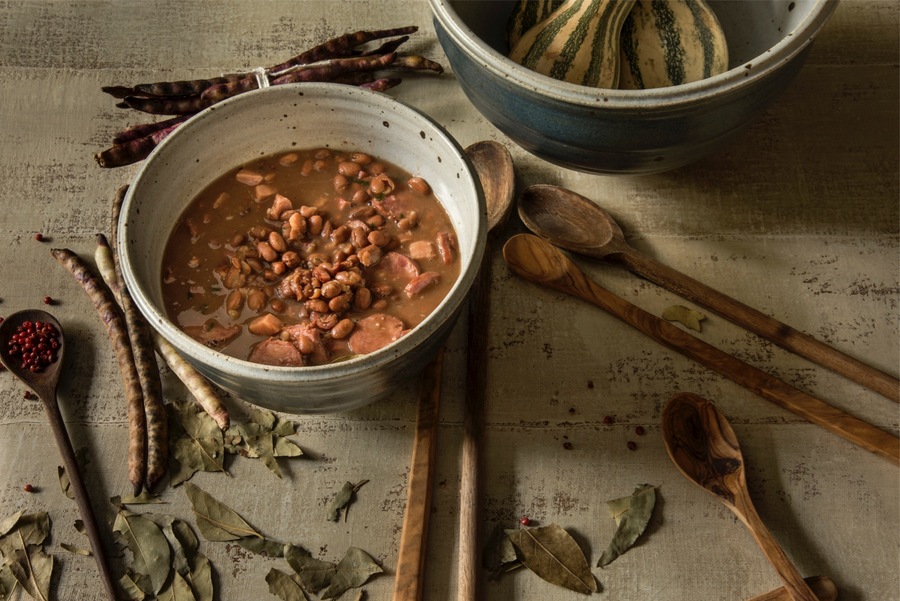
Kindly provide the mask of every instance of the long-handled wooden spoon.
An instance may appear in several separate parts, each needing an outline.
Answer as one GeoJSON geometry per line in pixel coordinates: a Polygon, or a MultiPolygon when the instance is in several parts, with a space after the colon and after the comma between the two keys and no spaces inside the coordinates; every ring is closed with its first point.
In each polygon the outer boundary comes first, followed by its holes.
{"type": "Polygon", "coordinates": [[[515,174],[513,160],[506,147],[496,142],[484,141],[469,146],[466,151],[481,181],[486,201],[489,236],[478,278],[473,286],[469,303],[466,396],[463,408],[463,438],[461,450],[461,473],[459,523],[460,537],[457,589],[457,600],[462,601],[475,601],[478,593],[479,555],[479,538],[478,534],[481,470],[480,450],[486,398],[486,374],[490,303],[491,263],[491,237],[506,219],[514,200],[515,174]]]}
{"type": "MultiPolygon", "coordinates": [[[[835,601],[838,595],[838,591],[834,582],[828,576],[814,576],[803,578],[809,587],[815,594],[819,601],[835,601]]],[[[788,590],[784,587],[780,587],[776,589],[763,594],[755,596],[745,601],[792,601],[788,590]]]]}
{"type": "Polygon", "coordinates": [[[896,402],[900,402],[900,382],[895,378],[744,304],[641,253],[628,244],[620,227],[610,215],[592,201],[572,191],[552,185],[533,185],[520,194],[518,209],[520,217],[529,229],[559,247],[584,255],[617,263],[655,283],[704,306],[756,334],[784,348],[848,378],[896,402]]]}
{"type": "Polygon", "coordinates": [[[107,561],[102,539],[88,493],[82,478],[58,403],[57,390],[66,345],[62,328],[58,321],[49,313],[39,310],[26,310],[10,314],[0,325],[0,359],[9,371],[31,388],[40,397],[48,418],[72,488],[99,571],[100,579],[110,600],[116,601],[116,591],[111,570],[107,561]],[[55,361],[39,372],[23,369],[19,360],[10,354],[9,341],[18,328],[26,321],[50,323],[57,331],[59,344],[55,361]]]}
{"type": "MultiPolygon", "coordinates": [[[[478,482],[480,474],[479,455],[485,377],[484,358],[486,345],[487,301],[490,279],[490,251],[486,248],[478,278],[473,285],[469,316],[470,343],[461,466],[459,595],[460,599],[475,599],[477,582],[478,482]]],[[[426,367],[418,404],[414,446],[392,601],[419,601],[423,594],[424,566],[437,434],[443,352],[426,367]]],[[[483,141],[468,147],[466,152],[481,181],[486,203],[489,232],[504,220],[512,204],[514,180],[512,160],[507,149],[497,142],[483,141]]]]}
{"type": "Polygon", "coordinates": [[[744,460],[738,440],[727,419],[711,402],[691,393],[682,393],[671,399],[662,412],[662,432],[669,456],[684,476],[711,494],[733,512],[746,526],[766,557],[774,567],[793,601],[818,601],[818,599],[760,518],[751,500],[745,476],[744,460]]]}
{"type": "Polygon", "coordinates": [[[536,236],[522,233],[510,239],[504,247],[504,257],[512,270],[525,279],[571,294],[598,306],[652,338],[750,390],[762,397],[881,457],[900,465],[900,439],[821,400],[799,390],[761,370],[748,364],[689,334],[668,322],[645,311],[610,292],[586,276],[562,251],[536,236]]]}

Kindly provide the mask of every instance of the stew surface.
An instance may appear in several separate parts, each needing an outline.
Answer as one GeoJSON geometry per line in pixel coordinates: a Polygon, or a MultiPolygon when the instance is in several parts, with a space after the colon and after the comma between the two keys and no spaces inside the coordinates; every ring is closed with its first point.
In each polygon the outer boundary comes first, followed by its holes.
{"type": "Polygon", "coordinates": [[[383,348],[420,323],[442,301],[460,273],[457,242],[450,219],[426,181],[369,154],[318,148],[267,156],[223,174],[194,199],[176,224],[165,249],[162,279],[165,308],[170,318],[194,339],[229,355],[259,363],[284,366],[318,365],[383,348]]]}

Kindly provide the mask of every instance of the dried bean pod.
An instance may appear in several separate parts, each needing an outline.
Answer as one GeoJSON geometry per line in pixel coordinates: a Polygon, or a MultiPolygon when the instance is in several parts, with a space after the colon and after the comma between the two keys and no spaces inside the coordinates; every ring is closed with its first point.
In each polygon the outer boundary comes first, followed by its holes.
{"type": "Polygon", "coordinates": [[[238,95],[258,88],[258,83],[255,75],[248,75],[236,80],[210,87],[200,94],[200,98],[207,102],[208,106],[230,97],[238,95]]]}
{"type": "Polygon", "coordinates": [[[406,26],[406,27],[382,30],[368,31],[360,31],[339,36],[314,47],[278,65],[272,67],[268,70],[273,73],[278,73],[295,66],[307,64],[328,59],[352,56],[356,47],[374,40],[415,33],[419,28],[415,26],[406,26]]]}
{"type": "Polygon", "coordinates": [[[359,85],[360,88],[378,92],[383,92],[399,85],[403,80],[399,78],[380,78],[368,83],[364,83],[359,85]]]}
{"type": "Polygon", "coordinates": [[[80,257],[68,249],[52,249],[51,254],[59,262],[75,277],[89,297],[106,329],[109,338],[112,343],[125,389],[129,427],[129,445],[128,462],[129,480],[133,486],[135,494],[139,494],[146,476],[146,424],[141,387],[126,326],[118,306],[111,292],[80,257]]]}
{"type": "Polygon", "coordinates": [[[152,123],[135,125],[125,129],[116,134],[112,140],[114,144],[121,144],[133,140],[149,136],[160,131],[181,123],[188,119],[192,115],[182,115],[152,123]]]}
{"type": "Polygon", "coordinates": [[[323,65],[296,70],[275,78],[270,82],[272,86],[288,83],[311,81],[330,81],[336,76],[351,72],[362,71],[372,71],[384,68],[392,64],[396,57],[396,52],[379,56],[365,56],[334,59],[323,65]]]}
{"type": "Polygon", "coordinates": [[[101,167],[110,168],[128,165],[146,158],[161,141],[179,126],[180,122],[144,137],[133,139],[121,144],[116,145],[95,155],[95,159],[101,167]]]}
{"type": "Polygon", "coordinates": [[[377,48],[362,53],[363,56],[374,55],[379,55],[394,52],[403,44],[410,39],[408,35],[403,36],[392,40],[387,41],[377,48]]]}
{"type": "Polygon", "coordinates": [[[101,274],[116,298],[123,313],[141,388],[147,435],[147,469],[145,481],[147,490],[152,490],[167,472],[169,452],[168,443],[168,423],[163,401],[162,389],[159,372],[154,353],[150,328],[138,309],[123,282],[119,268],[106,237],[102,234],[98,234],[95,256],[98,266],[112,264],[112,270],[101,268],[101,274]]]}
{"type": "Polygon", "coordinates": [[[138,84],[133,89],[136,95],[165,96],[173,97],[180,96],[189,96],[198,95],[208,88],[213,86],[230,82],[245,76],[242,74],[231,74],[205,79],[187,80],[138,84]]]}
{"type": "Polygon", "coordinates": [[[201,95],[179,98],[130,96],[123,99],[123,103],[126,107],[150,114],[161,115],[183,115],[196,113],[215,103],[201,95]]]}
{"type": "Polygon", "coordinates": [[[438,73],[443,73],[443,66],[436,62],[418,55],[398,55],[392,67],[407,70],[429,70],[438,73]]]}

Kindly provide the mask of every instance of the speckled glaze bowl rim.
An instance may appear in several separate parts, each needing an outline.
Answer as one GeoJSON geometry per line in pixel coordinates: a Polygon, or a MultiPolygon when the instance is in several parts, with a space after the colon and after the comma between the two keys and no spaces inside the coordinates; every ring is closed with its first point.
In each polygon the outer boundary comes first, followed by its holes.
{"type": "Polygon", "coordinates": [[[817,33],[828,21],[836,8],[839,0],[817,0],[813,8],[793,31],[786,33],[778,43],[752,59],[721,74],[695,82],[675,86],[640,90],[599,89],[561,81],[537,73],[513,61],[493,48],[477,36],[459,17],[448,0],[428,0],[434,16],[445,32],[463,51],[496,77],[510,80],[513,84],[533,91],[543,96],[567,103],[611,111],[622,111],[672,108],[693,103],[702,98],[738,92],[788,62],[810,44],[817,33]]]}
{"type": "MultiPolygon", "coordinates": [[[[375,110],[380,109],[396,118],[411,121],[450,151],[455,159],[462,161],[471,180],[458,185],[472,185],[478,205],[477,218],[471,225],[474,241],[471,255],[466,256],[458,278],[447,295],[428,317],[398,340],[375,352],[326,365],[293,367],[263,365],[236,358],[209,348],[185,334],[149,299],[145,289],[134,276],[128,242],[123,244],[120,254],[123,277],[140,311],[155,329],[180,352],[214,370],[235,376],[286,384],[311,384],[376,371],[387,366],[402,355],[413,352],[458,314],[474,281],[485,248],[487,225],[483,191],[472,164],[462,147],[446,130],[425,113],[391,96],[342,84],[304,82],[276,86],[250,91],[220,102],[202,111],[182,124],[173,134],[164,139],[144,161],[131,183],[123,200],[117,234],[118,240],[127,242],[129,231],[128,218],[133,209],[135,195],[140,192],[142,179],[156,162],[167,160],[167,154],[177,151],[179,140],[201,131],[212,120],[218,120],[251,106],[259,95],[277,93],[285,94],[301,92],[301,102],[320,100],[335,96],[346,98],[357,97],[375,110]]],[[[296,102],[298,96],[289,96],[296,102]]]]}

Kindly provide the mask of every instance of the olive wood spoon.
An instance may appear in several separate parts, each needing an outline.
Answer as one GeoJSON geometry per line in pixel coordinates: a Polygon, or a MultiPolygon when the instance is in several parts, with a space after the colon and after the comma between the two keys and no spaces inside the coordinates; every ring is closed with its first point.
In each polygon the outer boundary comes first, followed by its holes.
{"type": "Polygon", "coordinates": [[[584,255],[620,264],[637,274],[709,309],[756,334],[788,350],[835,372],[896,402],[900,402],[900,383],[897,379],[698,281],[665,265],[638,251],[628,244],[621,229],[611,215],[589,199],[572,191],[552,185],[535,185],[524,190],[520,196],[518,209],[521,219],[529,229],[559,247],[584,255]]]}
{"type": "Polygon", "coordinates": [[[792,601],[818,601],[817,597],[804,580],[759,516],[750,497],[745,476],[744,460],[737,436],[724,415],[710,402],[692,393],[682,393],[669,400],[662,412],[662,431],[665,444],[670,458],[684,476],[711,494],[733,512],[747,528],[781,579],[792,601]]]}
{"type": "Polygon", "coordinates": [[[518,275],[533,282],[573,295],[598,306],[662,344],[686,356],[783,408],[895,464],[900,466],[900,441],[897,437],[793,387],[779,379],[716,348],[662,319],[645,311],[610,292],[586,276],[562,251],[536,236],[520,234],[510,239],[504,247],[504,257],[512,270],[518,275]]]}
{"type": "Polygon", "coordinates": [[[57,390],[66,346],[63,330],[59,322],[49,313],[39,310],[23,310],[8,316],[0,325],[0,360],[10,372],[32,389],[41,400],[50,423],[80,513],[99,571],[100,578],[110,600],[116,601],[116,591],[111,570],[108,563],[99,529],[87,490],[83,481],[58,403],[57,390]],[[56,360],[40,372],[35,373],[22,368],[17,358],[11,356],[9,352],[9,341],[20,325],[26,321],[38,321],[50,323],[57,329],[59,344],[56,360]]]}
{"type": "MultiPolygon", "coordinates": [[[[443,354],[442,350],[426,367],[417,407],[417,417],[405,512],[403,521],[392,601],[418,601],[423,598],[424,571],[437,433],[443,354]]],[[[468,376],[462,453],[460,526],[461,530],[460,588],[465,587],[474,600],[474,580],[477,576],[477,489],[478,467],[477,440],[480,433],[480,408],[484,374],[482,365],[479,372],[468,376]],[[479,396],[472,397],[473,386],[478,386],[479,396]]],[[[512,162],[507,150],[499,144],[487,141],[474,144],[465,150],[480,179],[487,205],[488,226],[491,230],[505,217],[512,203],[512,162]]],[[[486,289],[484,265],[489,265],[489,253],[486,249],[478,279],[473,286],[473,304],[486,289]]],[[[486,333],[482,332],[478,337],[481,342],[477,346],[486,344],[486,333]]],[[[470,305],[470,317],[475,313],[470,305]]]]}
{"type": "Polygon", "coordinates": [[[479,555],[480,486],[482,478],[480,453],[487,383],[487,352],[490,312],[490,293],[492,262],[491,242],[499,226],[504,223],[513,204],[515,187],[515,172],[513,160],[507,148],[498,142],[482,141],[467,148],[466,152],[474,167],[483,188],[487,210],[488,238],[479,273],[470,292],[468,320],[468,339],[466,393],[463,408],[463,434],[460,469],[459,546],[457,597],[458,601],[475,601],[478,595],[479,555]]]}
{"type": "MultiPolygon", "coordinates": [[[[804,578],[805,582],[814,593],[819,601],[835,601],[838,595],[838,591],[836,586],[830,578],[826,576],[814,576],[804,578]]],[[[784,587],[780,587],[772,591],[748,599],[745,601],[790,601],[791,598],[788,591],[784,587]]]]}

